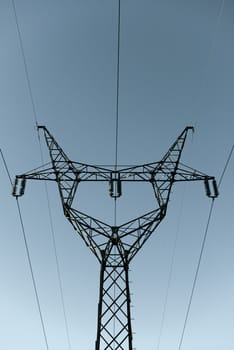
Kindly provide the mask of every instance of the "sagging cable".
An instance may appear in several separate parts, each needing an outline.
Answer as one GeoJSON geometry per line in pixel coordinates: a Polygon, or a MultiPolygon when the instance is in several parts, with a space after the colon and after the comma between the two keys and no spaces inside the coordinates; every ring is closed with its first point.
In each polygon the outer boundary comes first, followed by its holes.
{"type": "MultiPolygon", "coordinates": [[[[207,238],[208,231],[212,214],[214,206],[214,201],[215,197],[214,196],[212,197],[211,195],[212,200],[207,223],[204,236],[203,239],[200,253],[197,266],[195,275],[189,300],[188,307],[186,313],[185,319],[179,344],[178,350],[181,350],[182,345],[184,337],[186,326],[187,324],[190,311],[194,293],[197,281],[199,270],[200,272],[200,267],[206,242],[207,238]]],[[[223,180],[225,174],[231,159],[232,154],[234,149],[234,145],[233,145],[229,154],[222,173],[220,179],[217,186],[216,182],[214,186],[214,191],[218,192],[223,180]]]]}
{"type": "MultiPolygon", "coordinates": [[[[37,136],[39,144],[41,159],[43,165],[43,157],[42,148],[39,130],[39,126],[36,109],[29,72],[26,57],[23,42],[22,36],[19,23],[18,17],[14,0],[11,0],[17,31],[19,42],[20,49],[22,57],[24,68],[28,89],[35,123],[36,124],[37,136]]],[[[62,305],[65,325],[67,341],[68,343],[68,349],[71,350],[71,345],[67,319],[66,314],[64,299],[63,293],[61,276],[60,272],[60,268],[58,263],[58,259],[57,250],[54,231],[53,227],[51,211],[48,190],[45,182],[45,190],[48,203],[49,218],[50,222],[52,237],[54,249],[55,258],[60,290],[62,305]]],[[[18,184],[16,183],[13,189],[13,194],[17,198],[24,194],[25,183],[26,182],[22,181],[21,186],[18,192],[18,184]]]]}
{"type": "MultiPolygon", "coordinates": [[[[49,350],[49,348],[47,336],[45,328],[45,325],[42,313],[38,291],[33,268],[28,243],[23,220],[20,206],[18,198],[18,196],[15,196],[20,223],[26,252],[28,262],[32,281],[34,291],[38,310],[39,313],[42,330],[45,342],[46,349],[49,350]]],[[[11,185],[13,188],[13,182],[11,178],[10,174],[5,158],[1,149],[0,148],[1,157],[3,161],[5,169],[7,173],[11,185]]]]}

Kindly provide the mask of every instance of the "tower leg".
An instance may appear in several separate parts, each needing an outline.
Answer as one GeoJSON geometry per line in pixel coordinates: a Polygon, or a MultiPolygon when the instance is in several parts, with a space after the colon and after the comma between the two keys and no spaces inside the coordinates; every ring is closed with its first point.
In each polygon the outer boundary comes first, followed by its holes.
{"type": "Polygon", "coordinates": [[[98,312],[97,333],[96,346],[95,350],[132,350],[132,336],[131,317],[130,302],[129,277],[128,272],[129,268],[129,264],[126,262],[116,265],[110,264],[104,259],[101,264],[100,277],[100,283],[98,312]]]}

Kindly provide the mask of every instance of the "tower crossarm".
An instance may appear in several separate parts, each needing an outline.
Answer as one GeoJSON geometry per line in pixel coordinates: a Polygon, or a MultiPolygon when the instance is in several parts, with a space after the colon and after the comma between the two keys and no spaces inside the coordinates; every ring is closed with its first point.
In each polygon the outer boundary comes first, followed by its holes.
{"type": "Polygon", "coordinates": [[[23,174],[16,176],[15,181],[13,187],[13,196],[20,196],[24,194],[25,188],[26,180],[37,180],[50,181],[54,181],[58,184],[60,196],[63,204],[65,203],[71,205],[73,201],[78,185],[80,181],[79,180],[78,174],[68,171],[59,172],[54,170],[54,167],[43,166],[35,169],[23,174]]]}
{"type": "Polygon", "coordinates": [[[53,167],[48,167],[48,164],[42,166],[22,174],[16,176],[16,179],[35,180],[41,180],[56,181],[56,178],[55,173],[53,167]]]}
{"type": "Polygon", "coordinates": [[[204,181],[208,197],[215,197],[218,195],[218,191],[215,178],[185,165],[180,162],[181,156],[187,135],[189,131],[194,129],[188,125],[178,137],[161,160],[162,161],[126,168],[120,170],[120,177],[121,181],[143,181],[150,182],[152,185],[156,199],[160,208],[165,207],[166,208],[169,200],[172,186],[174,182],[185,181],[204,181]],[[210,188],[210,181],[212,181],[213,189],[210,188]]]}
{"type": "Polygon", "coordinates": [[[180,163],[180,164],[174,177],[174,182],[187,181],[196,181],[215,180],[215,177],[213,176],[208,175],[202,172],[180,163]]]}
{"type": "Polygon", "coordinates": [[[36,180],[41,180],[56,181],[58,186],[62,203],[71,206],[77,190],[78,184],[82,181],[110,181],[111,177],[111,173],[110,170],[105,168],[71,161],[45,126],[38,126],[38,128],[43,130],[45,139],[49,152],[51,162],[28,172],[24,174],[18,175],[16,177],[15,185],[13,189],[13,195],[18,196],[22,195],[24,192],[25,182],[27,179],[36,180]]]}
{"type": "Polygon", "coordinates": [[[56,181],[58,186],[62,203],[71,206],[79,184],[86,181],[103,182],[109,182],[110,188],[110,195],[115,184],[120,189],[119,196],[122,194],[121,187],[121,182],[148,182],[152,183],[157,200],[160,206],[165,204],[169,197],[172,184],[176,181],[188,181],[201,180],[205,178],[212,178],[204,174],[181,164],[180,159],[181,155],[188,132],[193,127],[186,127],[166,153],[160,162],[149,163],[141,165],[121,168],[117,170],[110,166],[108,167],[92,165],[71,161],[45,126],[39,126],[38,128],[43,130],[50,157],[51,162],[43,166],[21,175],[17,175],[17,179],[28,179],[56,181]]]}
{"type": "Polygon", "coordinates": [[[159,206],[165,205],[166,207],[169,200],[172,185],[176,182],[191,181],[203,181],[205,184],[206,192],[209,197],[218,197],[218,191],[215,179],[215,177],[207,175],[201,172],[181,164],[178,167],[175,172],[170,172],[162,171],[157,173],[153,175],[151,181],[154,191],[155,196],[158,202],[159,206]],[[209,185],[212,183],[212,186],[209,185]]]}

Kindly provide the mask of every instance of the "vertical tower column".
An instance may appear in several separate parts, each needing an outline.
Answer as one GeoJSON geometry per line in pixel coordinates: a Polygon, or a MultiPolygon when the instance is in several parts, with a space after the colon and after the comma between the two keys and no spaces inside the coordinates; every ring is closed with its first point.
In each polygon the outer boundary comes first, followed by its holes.
{"type": "Polygon", "coordinates": [[[100,285],[98,311],[97,333],[96,346],[96,350],[132,350],[132,336],[131,317],[130,302],[131,304],[129,285],[129,265],[128,261],[122,261],[120,253],[115,253],[117,254],[107,257],[104,256],[101,263],[100,276],[100,285]]]}

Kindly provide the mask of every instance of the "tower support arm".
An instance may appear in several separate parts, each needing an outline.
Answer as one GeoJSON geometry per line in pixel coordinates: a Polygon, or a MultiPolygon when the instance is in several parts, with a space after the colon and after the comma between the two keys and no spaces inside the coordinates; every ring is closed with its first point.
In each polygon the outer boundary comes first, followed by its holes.
{"type": "Polygon", "coordinates": [[[43,167],[43,169],[39,170],[38,169],[40,168],[35,169],[23,174],[17,175],[16,174],[16,179],[35,180],[41,180],[56,181],[56,177],[54,171],[55,170],[51,167],[43,167]]]}
{"type": "Polygon", "coordinates": [[[218,187],[215,177],[207,175],[196,170],[189,168],[184,165],[179,167],[176,174],[174,178],[174,182],[191,181],[203,181],[204,183],[207,196],[211,198],[215,198],[219,196],[218,187]]]}
{"type": "Polygon", "coordinates": [[[209,180],[215,180],[215,177],[213,176],[208,175],[202,172],[185,165],[180,163],[180,164],[176,172],[174,179],[174,181],[205,181],[205,179],[209,180]]]}
{"type": "Polygon", "coordinates": [[[25,192],[26,180],[37,180],[52,181],[56,181],[56,179],[53,168],[48,168],[43,167],[43,169],[39,170],[39,168],[33,170],[24,174],[18,175],[16,175],[13,185],[12,191],[12,195],[16,197],[22,196],[25,192]]]}
{"type": "Polygon", "coordinates": [[[41,167],[42,169],[38,168],[34,170],[28,172],[24,174],[18,175],[15,178],[13,186],[12,194],[17,197],[23,195],[25,191],[26,180],[36,180],[49,181],[53,181],[57,182],[59,189],[60,195],[62,202],[71,205],[74,198],[77,187],[80,181],[73,173],[65,172],[67,173],[56,173],[53,167],[41,167]]]}

